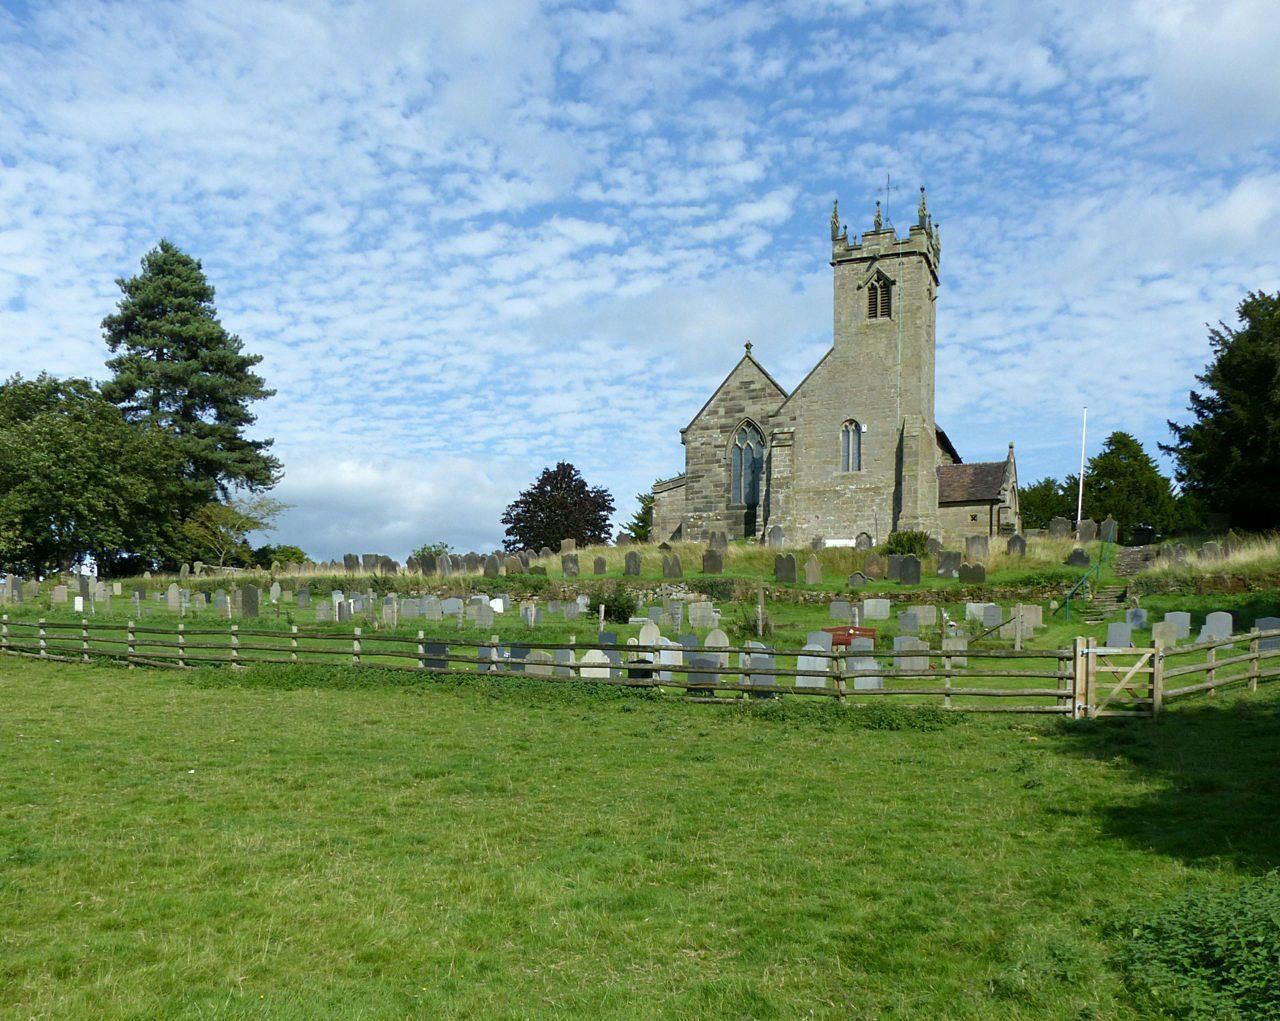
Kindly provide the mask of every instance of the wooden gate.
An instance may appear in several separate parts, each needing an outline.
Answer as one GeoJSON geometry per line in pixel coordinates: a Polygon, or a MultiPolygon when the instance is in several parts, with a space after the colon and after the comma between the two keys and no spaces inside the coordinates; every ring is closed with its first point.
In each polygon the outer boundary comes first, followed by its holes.
{"type": "Polygon", "coordinates": [[[1083,651],[1084,683],[1083,714],[1091,718],[1114,716],[1156,716],[1161,710],[1163,651],[1153,648],[1132,648],[1097,646],[1095,639],[1089,639],[1083,651]]]}

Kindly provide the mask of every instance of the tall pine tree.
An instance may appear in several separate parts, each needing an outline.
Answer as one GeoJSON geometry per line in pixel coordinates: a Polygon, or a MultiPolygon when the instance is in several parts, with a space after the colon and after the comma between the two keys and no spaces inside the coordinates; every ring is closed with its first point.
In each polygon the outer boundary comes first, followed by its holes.
{"type": "Polygon", "coordinates": [[[268,452],[273,441],[248,439],[243,431],[256,420],[248,405],[275,394],[253,370],[262,356],[245,354],[240,338],[228,332],[217,319],[213,290],[198,261],[164,239],[142,259],[142,271],[133,278],[116,280],[123,294],[116,313],[103,319],[104,338],[114,357],[106,362],[113,375],[102,387],[103,395],[120,407],[129,421],[156,425],[171,434],[184,458],[184,512],[189,511],[237,488],[259,491],[273,487],[280,477],[281,463],[268,452]]]}

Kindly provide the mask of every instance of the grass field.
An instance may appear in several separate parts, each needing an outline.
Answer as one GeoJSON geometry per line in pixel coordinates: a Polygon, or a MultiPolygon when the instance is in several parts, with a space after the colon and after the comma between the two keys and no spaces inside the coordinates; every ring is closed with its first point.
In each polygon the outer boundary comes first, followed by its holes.
{"type": "Polygon", "coordinates": [[[1276,689],[1185,702],[1154,726],[1146,722],[960,719],[889,707],[857,712],[801,703],[721,709],[656,699],[637,692],[299,667],[177,674],[2,660],[0,678],[0,1016],[18,1018],[709,1018],[1121,1018],[1142,1016],[1119,967],[1125,913],[1186,891],[1226,888],[1280,863],[1280,698],[1276,689]]]}

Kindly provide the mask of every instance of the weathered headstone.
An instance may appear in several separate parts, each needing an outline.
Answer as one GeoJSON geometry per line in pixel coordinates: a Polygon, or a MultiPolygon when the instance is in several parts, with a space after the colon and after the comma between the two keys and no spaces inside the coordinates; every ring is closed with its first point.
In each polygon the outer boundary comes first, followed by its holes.
{"type": "Polygon", "coordinates": [[[52,591],[51,602],[52,605],[65,605],[68,601],[68,589],[66,585],[59,584],[54,586],[52,591]]]}
{"type": "Polygon", "coordinates": [[[920,627],[920,623],[915,613],[910,611],[904,611],[898,616],[899,630],[901,634],[910,635],[914,635],[918,633],[920,627]]]}
{"type": "Polygon", "coordinates": [[[640,575],[641,565],[640,554],[636,551],[629,551],[625,554],[624,563],[624,576],[635,577],[640,575]]]}
{"type": "Polygon", "coordinates": [[[1112,622],[1107,625],[1106,645],[1111,648],[1127,648],[1132,646],[1132,628],[1127,622],[1112,622]]]}
{"type": "Polygon", "coordinates": [[[561,554],[561,561],[562,573],[565,578],[575,578],[579,576],[579,560],[576,552],[570,552],[561,554]]]}
{"type": "Polygon", "coordinates": [[[774,561],[774,573],[776,582],[786,584],[794,584],[796,580],[796,562],[793,554],[777,554],[774,561]]]}
{"type": "Polygon", "coordinates": [[[901,578],[901,566],[904,555],[898,554],[889,554],[886,558],[886,565],[885,578],[891,581],[898,582],[901,578]]]}
{"type": "Polygon", "coordinates": [[[863,572],[867,578],[874,580],[880,580],[885,578],[886,568],[886,562],[884,556],[874,552],[867,555],[863,568],[863,572]]]}
{"type": "Polygon", "coordinates": [[[847,578],[847,587],[851,590],[856,590],[866,585],[868,581],[867,577],[863,572],[855,571],[847,578]]]}
{"type": "Polygon", "coordinates": [[[1152,624],[1151,628],[1152,644],[1155,648],[1162,649],[1171,648],[1176,645],[1178,638],[1177,627],[1171,622],[1164,620],[1152,624]]]}
{"type": "Polygon", "coordinates": [[[260,603],[260,594],[258,588],[253,585],[245,585],[241,591],[241,598],[240,615],[246,618],[255,618],[259,615],[260,603]]]}
{"type": "Polygon", "coordinates": [[[1141,629],[1147,627],[1147,613],[1145,609],[1139,608],[1131,608],[1126,611],[1125,619],[1132,629],[1141,629]]]}
{"type": "Polygon", "coordinates": [[[1179,640],[1190,637],[1191,619],[1191,613],[1183,611],[1174,611],[1166,613],[1163,619],[1165,623],[1169,623],[1174,627],[1176,636],[1179,640]]]}
{"type": "Polygon", "coordinates": [[[886,599],[879,599],[872,598],[862,600],[862,617],[863,621],[880,620],[888,620],[890,616],[890,601],[886,599]]]}
{"type": "Polygon", "coordinates": [[[560,545],[560,553],[563,554],[572,553],[576,552],[576,539],[566,538],[561,540],[560,545]]]}
{"type": "Polygon", "coordinates": [[[921,625],[933,626],[937,624],[937,607],[932,604],[918,604],[908,607],[909,611],[915,614],[921,625]]]}
{"type": "Polygon", "coordinates": [[[1095,541],[1097,534],[1097,524],[1092,519],[1084,518],[1077,523],[1076,532],[1076,540],[1081,543],[1087,543],[1095,541]]]}
{"type": "Polygon", "coordinates": [[[1008,555],[1019,557],[1025,556],[1027,548],[1026,539],[1019,533],[1009,537],[1006,546],[1006,551],[1008,555]]]}
{"type": "Polygon", "coordinates": [[[1233,618],[1229,612],[1221,611],[1216,611],[1208,614],[1197,641],[1207,641],[1224,639],[1231,636],[1233,628],[1233,618]]]}
{"type": "Polygon", "coordinates": [[[972,535],[965,538],[965,559],[971,563],[985,560],[989,554],[989,541],[987,535],[972,535]]]}
{"type": "MultiPolygon", "coordinates": [[[[900,670],[925,673],[929,668],[929,656],[897,656],[895,660],[895,667],[900,670]]],[[[894,650],[898,652],[907,651],[921,651],[929,649],[927,643],[917,638],[909,636],[894,637],[894,650]]]]}
{"type": "Polygon", "coordinates": [[[1066,565],[1079,568],[1088,568],[1091,564],[1091,560],[1088,553],[1082,547],[1075,547],[1066,559],[1066,565]]]}
{"type": "MultiPolygon", "coordinates": [[[[1268,616],[1255,619],[1253,629],[1260,632],[1280,630],[1280,617],[1268,616]]],[[[1260,638],[1258,644],[1259,651],[1273,651],[1280,650],[1280,637],[1260,638]]]]}
{"type": "Polygon", "coordinates": [[[961,636],[949,636],[943,638],[941,642],[942,651],[952,654],[947,656],[944,665],[963,668],[968,666],[968,657],[962,654],[968,649],[968,638],[961,636]],[[962,653],[956,656],[955,653],[962,653]]]}
{"type": "Polygon", "coordinates": [[[723,570],[723,554],[718,548],[711,548],[704,551],[702,559],[702,573],[706,574],[717,575],[721,574],[723,570]]]}
{"type": "Polygon", "coordinates": [[[936,574],[939,578],[957,579],[963,555],[958,551],[948,551],[944,550],[938,554],[938,566],[936,574]]]}
{"type": "Polygon", "coordinates": [[[785,544],[785,534],[783,528],[779,525],[773,525],[768,529],[766,539],[766,545],[771,548],[782,548],[785,544]]]}
{"type": "Polygon", "coordinates": [[[605,557],[601,556],[596,556],[593,560],[593,574],[596,576],[604,576],[607,572],[607,561],[605,557]]]}
{"type": "Polygon", "coordinates": [[[871,550],[874,544],[871,536],[865,532],[860,532],[855,539],[854,546],[856,550],[865,551],[871,550]]]}
{"type": "Polygon", "coordinates": [[[278,604],[280,600],[282,591],[279,582],[273,582],[269,590],[269,598],[271,603],[278,604]]]}
{"type": "Polygon", "coordinates": [[[1199,553],[1199,557],[1204,560],[1216,560],[1221,559],[1223,555],[1221,545],[1215,541],[1209,541],[1202,544],[1199,553]]]}
{"type": "Polygon", "coordinates": [[[852,607],[849,601],[845,600],[833,600],[829,605],[829,618],[847,623],[851,620],[852,614],[852,607]]]}
{"type": "Polygon", "coordinates": [[[663,557],[662,566],[662,571],[664,579],[679,579],[683,577],[681,561],[678,554],[673,553],[663,557]]]}
{"type": "Polygon", "coordinates": [[[811,555],[806,561],[804,570],[805,576],[805,585],[812,586],[820,585],[822,580],[822,572],[820,563],[816,555],[811,555]]]}
{"type": "Polygon", "coordinates": [[[172,612],[179,612],[181,608],[181,600],[179,586],[175,583],[171,583],[166,590],[166,609],[172,612]]]}
{"type": "Polygon", "coordinates": [[[483,576],[488,579],[495,579],[501,576],[502,568],[502,563],[496,555],[491,554],[484,559],[483,566],[483,576]]]}
{"type": "Polygon", "coordinates": [[[728,538],[726,532],[713,530],[708,533],[708,545],[711,549],[716,550],[722,553],[728,550],[728,538]]]}
{"type": "MultiPolygon", "coordinates": [[[[818,672],[824,674],[828,674],[830,670],[831,660],[824,656],[806,655],[802,654],[797,657],[796,670],[801,671],[818,672]]],[[[794,678],[794,683],[797,688],[825,688],[828,684],[828,678],[824,676],[798,676],[794,678]]],[[[820,653],[824,651],[820,645],[814,644],[806,644],[802,650],[807,653],[820,653]]]]}
{"type": "Polygon", "coordinates": [[[908,585],[919,585],[921,581],[922,564],[919,558],[914,555],[909,554],[902,557],[899,567],[899,582],[908,585]]]}
{"type": "Polygon", "coordinates": [[[970,585],[980,585],[986,583],[986,567],[982,564],[961,563],[958,572],[958,578],[961,584],[970,585]]]}
{"type": "Polygon", "coordinates": [[[1051,519],[1049,526],[1049,534],[1051,538],[1066,538],[1070,537],[1072,530],[1071,522],[1067,518],[1060,516],[1056,516],[1051,519]]]}
{"type": "Polygon", "coordinates": [[[1099,537],[1103,542],[1116,543],[1118,536],[1118,522],[1113,518],[1109,516],[1100,523],[1099,532],[1099,537]]]}

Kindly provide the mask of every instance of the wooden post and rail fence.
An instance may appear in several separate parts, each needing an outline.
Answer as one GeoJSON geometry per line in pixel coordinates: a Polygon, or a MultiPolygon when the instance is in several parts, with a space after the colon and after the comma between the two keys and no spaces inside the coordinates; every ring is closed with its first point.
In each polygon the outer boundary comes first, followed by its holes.
{"type": "Polygon", "coordinates": [[[1108,717],[1156,717],[1173,700],[1239,685],[1255,691],[1259,682],[1280,677],[1280,630],[1262,631],[1169,648],[1108,648],[1089,638],[1076,638],[1069,649],[1014,649],[790,650],[738,647],[503,641],[495,635],[486,641],[387,634],[355,627],[349,634],[291,629],[151,627],[90,622],[19,621],[0,616],[0,653],[74,663],[101,661],[179,669],[224,665],[238,670],[255,664],[326,665],[600,683],[620,686],[670,689],[710,700],[785,695],[808,696],[854,702],[891,697],[931,701],[950,711],[1057,714],[1076,719],[1108,717]]]}

